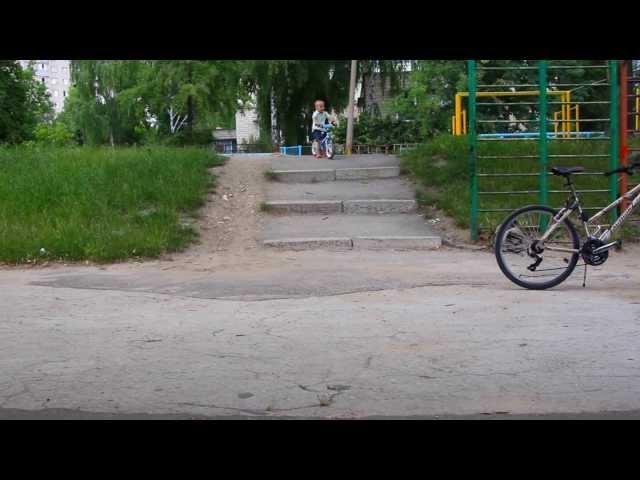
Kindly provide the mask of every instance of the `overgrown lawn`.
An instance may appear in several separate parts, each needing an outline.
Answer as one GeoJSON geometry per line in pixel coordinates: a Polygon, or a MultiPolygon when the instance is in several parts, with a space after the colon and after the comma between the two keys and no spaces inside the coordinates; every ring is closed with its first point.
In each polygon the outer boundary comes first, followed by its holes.
{"type": "Polygon", "coordinates": [[[186,217],[195,216],[214,180],[207,169],[224,161],[210,150],[202,148],[48,148],[1,147],[0,152],[0,262],[10,263],[41,262],[47,260],[77,261],[86,260],[101,262],[121,260],[133,257],[156,257],[162,253],[180,250],[196,237],[195,231],[183,221],[186,217]]]}

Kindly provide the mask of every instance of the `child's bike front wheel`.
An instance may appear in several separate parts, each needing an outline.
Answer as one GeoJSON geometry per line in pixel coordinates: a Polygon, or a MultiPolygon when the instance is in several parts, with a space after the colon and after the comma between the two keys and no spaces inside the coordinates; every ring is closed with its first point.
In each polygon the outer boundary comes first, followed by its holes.
{"type": "Polygon", "coordinates": [[[326,155],[328,159],[333,159],[334,155],[334,151],[333,144],[332,142],[327,142],[326,147],[326,155]]]}
{"type": "Polygon", "coordinates": [[[495,255],[501,271],[514,283],[524,288],[538,290],[546,289],[556,286],[568,278],[575,268],[579,259],[580,239],[572,223],[566,218],[545,242],[539,241],[557,213],[554,209],[540,205],[533,205],[519,209],[506,218],[496,232],[495,243],[495,255]]]}

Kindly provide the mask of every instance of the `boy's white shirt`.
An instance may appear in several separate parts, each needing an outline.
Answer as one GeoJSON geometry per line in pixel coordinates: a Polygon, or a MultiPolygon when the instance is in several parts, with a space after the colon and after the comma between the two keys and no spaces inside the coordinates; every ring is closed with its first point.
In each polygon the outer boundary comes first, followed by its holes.
{"type": "Polygon", "coordinates": [[[312,116],[312,130],[319,130],[324,131],[324,125],[326,120],[332,121],[332,116],[325,111],[321,112],[315,110],[312,116]]]}

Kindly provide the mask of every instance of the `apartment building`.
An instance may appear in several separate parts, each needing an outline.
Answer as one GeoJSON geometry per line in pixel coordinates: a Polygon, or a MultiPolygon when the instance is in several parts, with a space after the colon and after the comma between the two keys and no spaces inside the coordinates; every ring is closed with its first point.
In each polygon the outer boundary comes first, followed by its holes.
{"type": "Polygon", "coordinates": [[[70,60],[21,60],[20,63],[26,69],[30,64],[34,71],[36,78],[44,84],[49,94],[56,114],[60,113],[63,109],[65,100],[71,85],[70,64],[70,60]]]}

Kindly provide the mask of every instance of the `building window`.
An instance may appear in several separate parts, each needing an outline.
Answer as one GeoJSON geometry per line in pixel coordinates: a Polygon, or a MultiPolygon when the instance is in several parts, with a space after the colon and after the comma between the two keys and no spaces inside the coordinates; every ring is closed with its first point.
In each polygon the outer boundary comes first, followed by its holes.
{"type": "Polygon", "coordinates": [[[63,97],[66,97],[66,92],[67,91],[63,90],[63,97]]]}
{"type": "Polygon", "coordinates": [[[41,79],[43,84],[45,83],[45,78],[44,77],[41,79]]]}

